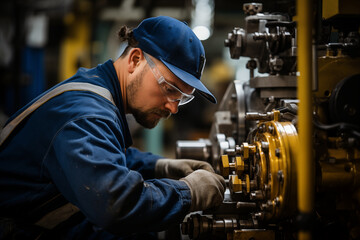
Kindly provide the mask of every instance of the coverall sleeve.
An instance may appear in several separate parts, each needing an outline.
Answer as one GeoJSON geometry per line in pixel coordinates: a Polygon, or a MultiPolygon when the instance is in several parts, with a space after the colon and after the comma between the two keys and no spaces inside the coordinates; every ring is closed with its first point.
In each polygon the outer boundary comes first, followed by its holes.
{"type": "Polygon", "coordinates": [[[130,233],[145,231],[160,231],[176,223],[180,223],[188,212],[191,202],[190,190],[184,182],[167,179],[145,181],[140,173],[129,169],[126,165],[126,158],[123,140],[119,125],[114,123],[114,119],[88,118],[82,118],[68,123],[60,130],[54,138],[44,162],[48,175],[66,199],[78,207],[90,222],[114,234],[123,235],[130,233]]]}
{"type": "Polygon", "coordinates": [[[156,163],[159,158],[163,158],[162,156],[156,155],[149,152],[143,152],[135,148],[131,147],[126,150],[126,156],[127,166],[129,169],[137,171],[142,174],[143,178],[146,179],[151,179],[155,178],[155,174],[154,172],[156,163]]]}

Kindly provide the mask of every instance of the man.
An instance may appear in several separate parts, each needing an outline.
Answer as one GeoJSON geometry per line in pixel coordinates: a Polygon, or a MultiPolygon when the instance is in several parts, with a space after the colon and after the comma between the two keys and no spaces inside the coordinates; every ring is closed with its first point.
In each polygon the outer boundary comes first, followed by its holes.
{"type": "Polygon", "coordinates": [[[92,69],[79,69],[76,75],[51,89],[30,103],[9,119],[0,136],[0,205],[2,238],[21,239],[112,239],[116,236],[125,236],[140,232],[163,230],[172,225],[180,223],[187,213],[215,207],[222,203],[225,189],[225,183],[222,177],[214,173],[210,165],[201,161],[165,159],[150,153],[145,153],[130,147],[132,143],[125,116],[126,113],[131,113],[139,123],[148,128],[154,127],[161,118],[166,118],[178,111],[178,106],[192,101],[195,89],[211,101],[216,102],[213,96],[200,81],[205,59],[204,49],[201,43],[186,24],[169,17],[146,18],[134,31],[123,26],[119,33],[120,38],[127,41],[128,45],[121,57],[114,62],[110,60],[92,69]]]}

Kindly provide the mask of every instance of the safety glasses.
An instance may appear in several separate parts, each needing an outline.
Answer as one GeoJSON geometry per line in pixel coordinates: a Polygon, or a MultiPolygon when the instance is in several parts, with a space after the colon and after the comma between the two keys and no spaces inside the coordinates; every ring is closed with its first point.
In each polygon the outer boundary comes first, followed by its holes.
{"type": "MultiPolygon", "coordinates": [[[[178,102],[178,105],[183,105],[189,103],[194,97],[194,95],[190,94],[183,93],[183,92],[172,84],[166,81],[159,70],[156,65],[151,59],[148,54],[144,52],[144,55],[147,62],[160,87],[160,88],[163,93],[167,98],[168,101],[173,102],[178,102]]],[[[193,89],[192,93],[196,90],[194,89],[193,89]]]]}

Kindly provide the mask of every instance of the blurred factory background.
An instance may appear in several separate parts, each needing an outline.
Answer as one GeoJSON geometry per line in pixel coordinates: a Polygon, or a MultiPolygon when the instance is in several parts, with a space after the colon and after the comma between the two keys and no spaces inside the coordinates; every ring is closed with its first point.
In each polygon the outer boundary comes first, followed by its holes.
{"type": "MultiPolygon", "coordinates": [[[[144,18],[162,15],[170,16],[186,22],[192,27],[202,41],[205,48],[207,60],[203,80],[220,102],[230,81],[241,78],[249,79],[248,69],[244,67],[248,59],[230,60],[229,50],[224,47],[224,41],[235,26],[244,27],[244,17],[243,4],[249,1],[231,0],[174,0],[170,1],[162,0],[3,0],[0,10],[0,123],[1,127],[10,116],[36,96],[47,89],[73,75],[79,67],[94,67],[110,58],[117,59],[120,51],[117,36],[117,30],[123,25],[134,27],[144,18]]],[[[138,126],[133,120],[129,118],[135,144],[139,148],[172,157],[175,153],[175,140],[180,139],[195,139],[207,137],[213,119],[213,115],[218,106],[209,103],[198,96],[195,101],[180,108],[180,112],[162,123],[153,130],[145,130],[138,126]]],[[[276,1],[256,1],[263,4],[263,9],[270,12],[283,12],[291,15],[294,11],[295,0],[278,0],[276,1]]]]}

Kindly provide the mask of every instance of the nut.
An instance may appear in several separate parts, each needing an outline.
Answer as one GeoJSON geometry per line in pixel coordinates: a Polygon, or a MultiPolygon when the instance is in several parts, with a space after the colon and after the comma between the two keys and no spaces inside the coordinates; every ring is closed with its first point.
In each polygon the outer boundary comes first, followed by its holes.
{"type": "Polygon", "coordinates": [[[242,183],[241,179],[239,179],[237,175],[234,175],[230,176],[230,189],[234,192],[238,192],[242,191],[242,183]]]}
{"type": "Polygon", "coordinates": [[[221,162],[222,164],[220,165],[221,171],[222,176],[227,177],[229,176],[230,170],[229,158],[228,155],[222,155],[221,158],[221,162]]]}
{"type": "Polygon", "coordinates": [[[241,175],[244,171],[245,165],[243,160],[242,157],[239,156],[235,158],[235,170],[237,175],[240,176],[241,176],[241,175]]]}

